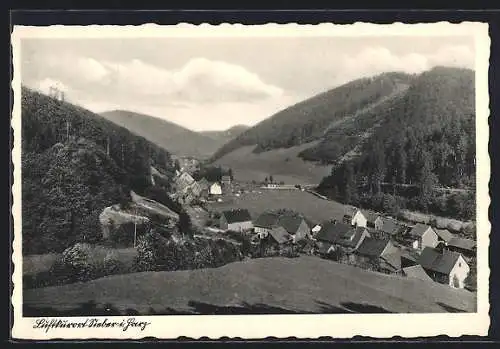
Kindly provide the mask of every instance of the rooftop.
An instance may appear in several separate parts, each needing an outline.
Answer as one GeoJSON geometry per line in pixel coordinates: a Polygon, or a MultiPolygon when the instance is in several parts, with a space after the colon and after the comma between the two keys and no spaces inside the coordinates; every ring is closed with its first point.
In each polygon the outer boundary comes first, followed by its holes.
{"type": "Polygon", "coordinates": [[[422,252],[417,262],[425,269],[444,274],[448,275],[451,271],[455,265],[457,261],[461,254],[454,252],[445,250],[441,253],[437,250],[433,248],[426,247],[422,252]]]}
{"type": "Polygon", "coordinates": [[[234,210],[223,211],[222,214],[226,219],[228,223],[244,222],[251,221],[252,219],[248,210],[246,209],[232,209],[234,210]]]}

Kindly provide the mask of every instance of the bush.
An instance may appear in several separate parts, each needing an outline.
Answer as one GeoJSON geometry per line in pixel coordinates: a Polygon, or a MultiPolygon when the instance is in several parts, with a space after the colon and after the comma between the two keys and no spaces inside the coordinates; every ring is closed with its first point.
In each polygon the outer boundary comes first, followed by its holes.
{"type": "Polygon", "coordinates": [[[74,278],[78,281],[85,281],[90,279],[92,275],[93,269],[91,258],[91,245],[84,243],[78,243],[73,246],[65,250],[62,254],[62,259],[61,261],[63,265],[64,271],[71,271],[74,278]]]}

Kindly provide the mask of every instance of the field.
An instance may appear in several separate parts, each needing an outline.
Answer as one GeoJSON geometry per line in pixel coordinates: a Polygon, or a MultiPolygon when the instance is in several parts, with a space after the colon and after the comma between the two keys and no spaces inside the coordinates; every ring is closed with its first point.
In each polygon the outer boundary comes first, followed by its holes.
{"type": "Polygon", "coordinates": [[[260,192],[253,192],[245,193],[238,197],[231,198],[224,202],[220,202],[210,203],[207,205],[210,210],[217,211],[221,211],[234,208],[247,208],[254,219],[263,211],[284,208],[294,210],[303,214],[307,218],[315,223],[334,218],[341,219],[346,211],[346,206],[334,201],[321,199],[308,192],[297,190],[275,190],[261,189],[260,192]]]}
{"type": "MultiPolygon", "coordinates": [[[[132,266],[137,253],[136,249],[132,247],[126,248],[114,248],[96,245],[91,250],[91,260],[96,263],[104,261],[105,257],[111,253],[115,259],[121,262],[128,267],[132,266]]],[[[49,271],[54,263],[62,256],[62,254],[50,253],[49,254],[31,255],[23,256],[23,275],[35,275],[40,273],[49,271]]]]}
{"type": "Polygon", "coordinates": [[[303,185],[312,184],[319,184],[324,177],[330,174],[331,166],[325,166],[317,165],[313,162],[307,162],[297,157],[298,153],[307,148],[314,146],[318,142],[311,142],[302,145],[289,148],[284,148],[267,151],[258,154],[252,153],[255,146],[248,146],[242,147],[228,154],[217,160],[214,164],[232,168],[235,178],[240,181],[250,181],[254,180],[258,182],[264,181],[265,177],[273,176],[274,180],[278,182],[283,181],[287,184],[299,184],[303,185]]]}
{"type": "Polygon", "coordinates": [[[374,312],[378,313],[397,312],[473,312],[476,308],[476,294],[435,283],[375,273],[311,256],[302,256],[294,259],[277,258],[253,259],[229,264],[219,268],[168,272],[149,272],[111,276],[84,283],[28,290],[24,291],[25,316],[36,314],[53,315],[90,304],[98,309],[104,305],[121,313],[146,314],[170,314],[295,313],[323,313],[374,312]]]}

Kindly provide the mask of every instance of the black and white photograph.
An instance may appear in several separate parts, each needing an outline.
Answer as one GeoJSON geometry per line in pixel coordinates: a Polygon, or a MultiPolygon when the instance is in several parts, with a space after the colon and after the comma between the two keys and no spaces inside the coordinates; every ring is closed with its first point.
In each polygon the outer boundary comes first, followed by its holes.
{"type": "Polygon", "coordinates": [[[14,196],[15,329],[20,337],[33,338],[97,336],[110,338],[194,334],[205,335],[215,326],[217,335],[274,334],[301,327],[296,336],[340,334],[341,329],[353,334],[371,334],[382,326],[381,335],[408,335],[414,320],[414,335],[481,334],[488,326],[488,182],[489,178],[487,73],[489,41],[487,25],[442,23],[425,25],[278,26],[188,26],[23,27],[14,29],[14,196]],[[365,319],[364,314],[379,314],[384,321],[365,319]],[[270,328],[275,320],[281,331],[270,328]],[[190,320],[198,323],[188,329],[190,320]]]}

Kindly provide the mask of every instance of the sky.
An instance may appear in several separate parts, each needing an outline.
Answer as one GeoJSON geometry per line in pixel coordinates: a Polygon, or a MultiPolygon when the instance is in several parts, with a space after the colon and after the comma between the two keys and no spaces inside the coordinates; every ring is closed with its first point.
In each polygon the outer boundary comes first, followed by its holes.
{"type": "Polygon", "coordinates": [[[389,71],[420,73],[439,65],[470,68],[474,69],[474,42],[472,37],[416,37],[379,37],[217,37],[98,39],[57,39],[51,38],[23,39],[21,49],[21,80],[24,85],[48,94],[49,86],[55,86],[64,91],[67,100],[98,113],[109,110],[122,109],[155,116],[196,131],[225,129],[238,124],[253,125],[291,105],[352,80],[389,71]]]}

